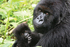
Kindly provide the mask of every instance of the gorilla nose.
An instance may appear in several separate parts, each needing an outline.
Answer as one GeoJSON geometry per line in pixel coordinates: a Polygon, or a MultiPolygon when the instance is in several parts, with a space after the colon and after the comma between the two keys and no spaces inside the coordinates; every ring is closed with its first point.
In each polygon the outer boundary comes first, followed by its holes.
{"type": "Polygon", "coordinates": [[[39,22],[42,22],[44,18],[41,16],[39,16],[35,19],[39,22]]]}
{"type": "Polygon", "coordinates": [[[37,25],[41,25],[44,21],[45,20],[41,19],[36,18],[34,21],[34,23],[39,24],[37,25]]]}

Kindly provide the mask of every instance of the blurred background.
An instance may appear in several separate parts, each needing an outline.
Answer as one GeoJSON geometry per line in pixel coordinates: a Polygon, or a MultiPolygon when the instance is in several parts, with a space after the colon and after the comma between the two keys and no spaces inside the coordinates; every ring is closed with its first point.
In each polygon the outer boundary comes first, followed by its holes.
{"type": "Polygon", "coordinates": [[[33,32],[34,28],[32,22],[33,15],[33,11],[35,7],[40,0],[0,0],[0,47],[12,47],[12,45],[16,39],[13,34],[12,31],[15,27],[16,28],[17,25],[24,22],[27,22],[28,25],[33,32]]]}

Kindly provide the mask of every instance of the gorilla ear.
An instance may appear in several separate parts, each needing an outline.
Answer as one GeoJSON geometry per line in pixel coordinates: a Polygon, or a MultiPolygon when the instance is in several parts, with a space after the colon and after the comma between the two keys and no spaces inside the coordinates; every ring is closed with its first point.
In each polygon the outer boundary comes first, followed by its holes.
{"type": "Polygon", "coordinates": [[[63,15],[64,14],[60,13],[60,21],[64,20],[63,19],[63,15]]]}
{"type": "Polygon", "coordinates": [[[68,9],[64,8],[63,9],[60,13],[60,18],[59,18],[61,22],[67,14],[67,10],[68,9]]]}
{"type": "Polygon", "coordinates": [[[59,20],[57,24],[59,24],[63,19],[64,17],[61,13],[59,19],[59,20]]]}
{"type": "Polygon", "coordinates": [[[59,20],[57,24],[58,24],[64,19],[65,15],[62,13],[60,13],[60,15],[59,20]]]}

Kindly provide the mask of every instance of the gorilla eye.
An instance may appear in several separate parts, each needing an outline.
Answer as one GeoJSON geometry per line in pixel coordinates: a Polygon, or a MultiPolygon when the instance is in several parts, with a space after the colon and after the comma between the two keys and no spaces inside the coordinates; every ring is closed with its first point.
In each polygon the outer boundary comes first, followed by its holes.
{"type": "Polygon", "coordinates": [[[47,15],[50,15],[50,12],[46,11],[43,12],[47,15]]]}
{"type": "Polygon", "coordinates": [[[47,16],[49,13],[46,13],[47,16]]]}
{"type": "Polygon", "coordinates": [[[42,11],[40,10],[39,10],[40,12],[42,11]]]}

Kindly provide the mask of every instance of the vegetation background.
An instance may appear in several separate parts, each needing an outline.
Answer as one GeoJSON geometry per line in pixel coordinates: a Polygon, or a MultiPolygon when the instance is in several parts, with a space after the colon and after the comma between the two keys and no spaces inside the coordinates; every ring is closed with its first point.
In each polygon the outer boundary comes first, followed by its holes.
{"type": "Polygon", "coordinates": [[[36,5],[40,0],[0,0],[0,47],[12,47],[12,45],[14,42],[16,38],[14,36],[12,32],[13,29],[16,28],[17,25],[24,22],[28,22],[27,23],[32,31],[34,30],[32,23],[33,14],[33,10],[36,5]]]}

